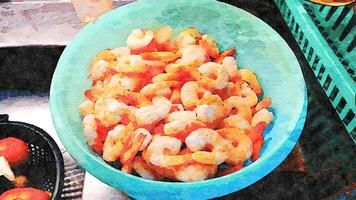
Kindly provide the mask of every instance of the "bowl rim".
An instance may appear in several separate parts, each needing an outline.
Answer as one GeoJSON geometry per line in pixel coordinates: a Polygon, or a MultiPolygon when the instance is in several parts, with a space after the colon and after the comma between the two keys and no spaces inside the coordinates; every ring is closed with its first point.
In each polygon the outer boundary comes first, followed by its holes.
{"type": "MultiPolygon", "coordinates": [[[[287,47],[297,64],[296,69],[300,74],[303,84],[304,101],[301,107],[298,120],[286,140],[279,146],[285,150],[282,155],[280,152],[276,151],[269,155],[268,158],[264,157],[260,158],[248,166],[240,170],[239,172],[216,178],[194,182],[168,182],[151,180],[145,179],[129,174],[123,172],[99,161],[96,155],[83,147],[77,147],[78,141],[68,140],[59,134],[58,134],[64,146],[77,162],[86,170],[105,183],[110,184],[110,179],[109,174],[102,173],[101,170],[91,170],[101,168],[105,171],[109,172],[114,175],[119,175],[118,179],[121,178],[121,181],[135,181],[144,184],[149,184],[152,188],[159,187],[163,187],[172,189],[193,188],[197,188],[212,185],[219,185],[222,183],[232,181],[238,177],[248,175],[247,168],[253,168],[253,171],[261,167],[260,163],[268,164],[267,169],[259,170],[264,172],[259,174],[257,179],[247,181],[240,189],[244,188],[256,182],[268,174],[280,164],[289,154],[298,140],[304,125],[306,117],[308,104],[307,97],[307,92],[304,78],[298,61],[290,47],[276,31],[266,23],[252,14],[244,10],[228,4],[211,0],[204,0],[208,2],[226,5],[245,13],[268,27],[274,34],[280,38],[282,43],[287,47]],[[72,152],[77,152],[76,154],[72,155],[72,152]]],[[[50,106],[52,118],[55,127],[58,132],[65,131],[69,131],[68,127],[62,126],[63,122],[56,101],[60,95],[55,89],[56,83],[61,81],[57,75],[64,59],[61,56],[54,73],[52,80],[50,91],[50,106]]],[[[95,26],[100,27],[100,23],[106,22],[104,20],[116,14],[112,11],[111,11],[99,17],[96,23],[89,26],[85,26],[77,35],[75,38],[79,38],[84,32],[89,31],[95,26]]],[[[149,2],[146,0],[141,0],[119,7],[113,11],[118,10],[123,13],[127,12],[132,7],[149,2]]],[[[65,49],[62,55],[70,51],[72,47],[71,42],[65,49]]],[[[181,0],[180,3],[185,1],[189,2],[189,0],[181,0]]],[[[238,190],[229,189],[232,192],[238,190]]]]}
{"type": "Polygon", "coordinates": [[[32,134],[37,136],[43,138],[49,146],[52,151],[55,160],[56,166],[56,180],[51,198],[52,200],[60,199],[63,190],[64,184],[64,160],[61,152],[58,146],[52,137],[45,131],[39,127],[36,126],[28,123],[17,121],[12,121],[8,120],[8,115],[5,114],[0,116],[0,125],[10,126],[14,126],[18,127],[22,129],[26,129],[30,130],[32,134]]]}

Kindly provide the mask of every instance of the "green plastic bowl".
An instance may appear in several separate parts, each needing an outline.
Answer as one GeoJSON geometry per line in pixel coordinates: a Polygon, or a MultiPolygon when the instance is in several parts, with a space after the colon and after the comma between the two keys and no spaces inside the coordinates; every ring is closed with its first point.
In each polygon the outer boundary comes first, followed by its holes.
{"type": "Polygon", "coordinates": [[[306,89],[304,80],[297,60],[292,51],[281,37],[270,27],[262,21],[247,12],[227,4],[209,0],[192,1],[188,0],[169,1],[159,0],[152,1],[144,0],[129,4],[114,10],[100,17],[95,23],[85,26],[65,49],[59,61],[52,81],[50,93],[50,104],[53,121],[58,134],[62,142],[69,152],[83,168],[102,181],[123,192],[137,199],[205,199],[221,196],[244,188],[254,183],[269,173],[279,165],[292,150],[299,137],[305,121],[307,106],[306,89]],[[265,143],[261,152],[261,158],[237,172],[223,177],[198,182],[182,183],[165,182],[148,180],[124,173],[105,163],[102,158],[91,152],[82,134],[81,117],[78,111],[78,105],[84,100],[83,91],[91,87],[88,78],[87,66],[98,52],[106,48],[112,48],[125,45],[126,38],[132,29],[139,28],[156,29],[168,23],[177,33],[188,27],[192,26],[216,39],[222,50],[231,47],[236,47],[238,54],[237,59],[239,68],[249,68],[256,72],[264,92],[264,96],[270,96],[273,100],[274,121],[264,132],[265,143]]]}

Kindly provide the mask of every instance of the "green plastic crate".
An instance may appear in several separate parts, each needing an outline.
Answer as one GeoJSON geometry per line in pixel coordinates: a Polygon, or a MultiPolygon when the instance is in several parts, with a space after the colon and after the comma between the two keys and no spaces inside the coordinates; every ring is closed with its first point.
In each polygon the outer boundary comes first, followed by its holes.
{"type": "Polygon", "coordinates": [[[355,115],[356,109],[355,101],[356,81],[356,51],[355,49],[356,41],[355,37],[356,33],[356,16],[353,9],[354,4],[346,6],[336,7],[319,5],[305,0],[274,0],[283,16],[295,39],[299,45],[305,57],[309,63],[316,77],[323,88],[332,104],[353,140],[356,144],[356,119],[355,115]]]}

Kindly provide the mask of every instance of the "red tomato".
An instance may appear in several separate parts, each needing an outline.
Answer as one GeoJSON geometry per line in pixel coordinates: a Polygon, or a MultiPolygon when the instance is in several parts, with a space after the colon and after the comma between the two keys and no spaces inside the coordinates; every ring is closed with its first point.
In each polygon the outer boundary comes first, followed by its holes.
{"type": "Polygon", "coordinates": [[[0,196],[0,200],[48,200],[50,199],[50,195],[47,192],[40,190],[32,188],[15,188],[17,189],[12,189],[5,192],[0,196]]]}
{"type": "Polygon", "coordinates": [[[27,144],[23,141],[19,139],[13,137],[9,137],[4,139],[0,140],[0,156],[4,156],[9,163],[11,167],[16,166],[20,164],[25,161],[28,157],[29,151],[27,144]]]}

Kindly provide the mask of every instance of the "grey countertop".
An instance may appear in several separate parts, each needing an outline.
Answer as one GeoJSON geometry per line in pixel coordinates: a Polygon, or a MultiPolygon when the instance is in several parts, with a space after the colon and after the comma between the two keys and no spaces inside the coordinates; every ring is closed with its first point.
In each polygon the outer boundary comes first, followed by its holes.
{"type": "MultiPolygon", "coordinates": [[[[77,17],[75,10],[70,0],[38,0],[34,1],[28,0],[23,0],[21,1],[17,0],[15,1],[0,3],[0,47],[28,46],[29,45],[42,45],[47,46],[66,45],[83,26],[77,17]]],[[[131,2],[135,0],[113,0],[115,8],[131,2]]]]}

